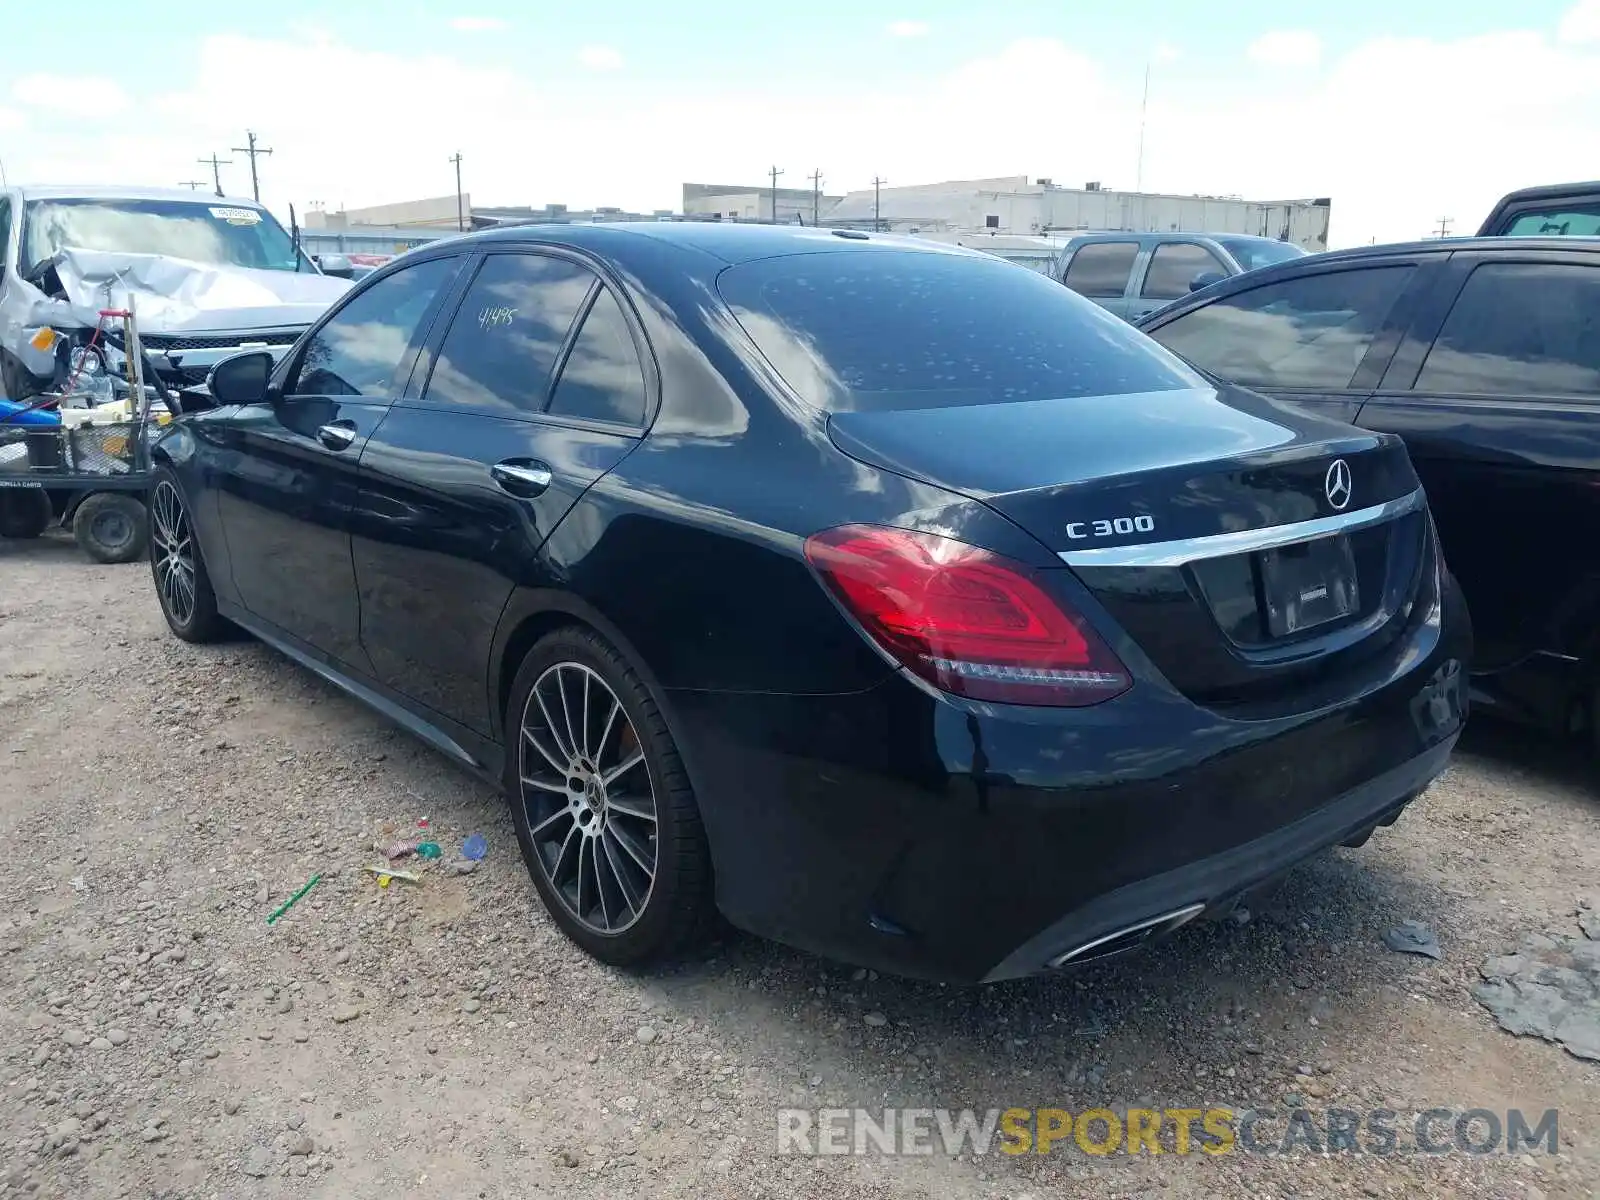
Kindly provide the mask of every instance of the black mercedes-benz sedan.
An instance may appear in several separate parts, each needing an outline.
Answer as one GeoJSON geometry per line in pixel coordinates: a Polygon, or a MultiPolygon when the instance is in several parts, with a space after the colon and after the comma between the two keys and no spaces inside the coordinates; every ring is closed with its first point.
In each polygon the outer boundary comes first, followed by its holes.
{"type": "Polygon", "coordinates": [[[283,359],[241,354],[212,373],[213,407],[183,415],[160,442],[151,504],[153,577],[175,634],[202,642],[240,626],[355,695],[458,761],[504,785],[531,877],[552,917],[580,946],[611,964],[639,963],[681,948],[718,909],[734,925],[838,959],[908,975],[974,981],[1024,976],[1127,948],[1236,901],[1305,857],[1388,824],[1443,768],[1463,721],[1468,622],[1443,564],[1422,492],[1401,442],[1213,385],[1136,330],[1051,280],[988,255],[855,231],[662,223],[505,229],[416,249],[360,282],[283,359]]]}

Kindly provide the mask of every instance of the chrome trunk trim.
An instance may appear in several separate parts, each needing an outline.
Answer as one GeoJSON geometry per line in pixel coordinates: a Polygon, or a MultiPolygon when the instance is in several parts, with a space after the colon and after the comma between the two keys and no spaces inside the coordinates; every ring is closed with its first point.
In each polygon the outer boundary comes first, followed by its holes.
{"type": "Polygon", "coordinates": [[[1069,566],[1098,567],[1174,567],[1201,560],[1284,547],[1335,534],[1352,532],[1385,522],[1425,507],[1425,493],[1419,488],[1408,495],[1370,507],[1303,522],[1150,543],[1060,551],[1058,557],[1069,566]]]}

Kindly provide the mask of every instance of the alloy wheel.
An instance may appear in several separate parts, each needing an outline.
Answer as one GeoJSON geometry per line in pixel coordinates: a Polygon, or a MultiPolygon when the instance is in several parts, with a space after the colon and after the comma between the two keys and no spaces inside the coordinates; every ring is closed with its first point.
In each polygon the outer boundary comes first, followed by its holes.
{"type": "Polygon", "coordinates": [[[521,717],[518,770],[527,825],[540,867],[565,909],[588,929],[607,936],[621,933],[638,922],[651,896],[658,864],[658,820],[653,783],[639,736],[615,692],[593,668],[568,660],[545,669],[531,689],[521,717]]]}
{"type": "Polygon", "coordinates": [[[188,626],[196,612],[195,563],[192,532],[182,499],[174,485],[164,480],[157,484],[152,499],[151,522],[155,548],[153,559],[155,576],[163,605],[174,622],[188,626]]]}

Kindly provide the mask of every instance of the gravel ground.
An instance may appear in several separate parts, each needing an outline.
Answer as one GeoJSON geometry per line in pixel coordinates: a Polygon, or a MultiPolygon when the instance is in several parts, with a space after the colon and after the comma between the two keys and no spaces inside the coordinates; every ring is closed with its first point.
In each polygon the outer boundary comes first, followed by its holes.
{"type": "Polygon", "coordinates": [[[965,990],[879,978],[737,935],[679,968],[638,977],[598,966],[566,943],[543,913],[526,876],[502,800],[318,680],[255,643],[190,648],[165,633],[144,568],[91,566],[64,537],[32,542],[0,545],[0,824],[12,867],[0,875],[0,1195],[139,1197],[757,1197],[1336,1196],[1591,1197],[1600,1181],[1600,1065],[1500,1031],[1470,995],[1481,963],[1533,932],[1569,932],[1600,874],[1596,798],[1587,770],[1544,743],[1483,725],[1443,780],[1393,828],[1303,868],[1251,921],[1189,929],[1161,951],[1051,979],[965,990]],[[1268,1106],[1298,1103],[1317,1113],[1328,1107],[1561,1110],[1558,1155],[1085,1155],[1069,1147],[1044,1155],[802,1157],[775,1153],[779,1107],[1268,1106]],[[447,855],[414,886],[365,875],[374,840],[406,834],[425,815],[447,855]],[[1429,922],[1444,950],[1439,962],[1386,950],[1380,934],[1406,918],[1429,922]],[[457,875],[450,859],[469,832],[485,834],[491,852],[475,872],[457,875]],[[265,916],[317,872],[322,882],[274,926],[265,916]]]}

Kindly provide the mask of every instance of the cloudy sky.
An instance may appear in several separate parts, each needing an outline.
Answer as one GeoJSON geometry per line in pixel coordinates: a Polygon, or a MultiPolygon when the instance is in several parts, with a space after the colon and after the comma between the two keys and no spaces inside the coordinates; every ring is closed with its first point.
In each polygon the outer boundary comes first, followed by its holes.
{"type": "Polygon", "coordinates": [[[465,188],[478,203],[676,208],[682,181],[760,183],[775,164],[792,187],[820,168],[829,192],[868,186],[875,173],[895,183],[1024,174],[1131,188],[1138,174],[1139,112],[1146,64],[1150,87],[1142,178],[1146,190],[1241,195],[1254,199],[1332,196],[1335,245],[1421,237],[1447,216],[1468,233],[1502,192],[1531,183],[1600,177],[1600,0],[1404,0],[1285,5],[1275,0],[1127,0],[1107,6],[1044,0],[865,2],[810,0],[804,5],[668,5],[629,0],[535,9],[487,0],[450,3],[280,0],[244,6],[129,0],[95,15],[87,42],[52,20],[9,21],[0,87],[0,161],[11,181],[175,183],[210,178],[198,159],[218,152],[227,191],[247,195],[246,128],[275,153],[261,161],[263,199],[275,209],[354,206],[453,193],[452,154],[461,152],[465,188]]]}

